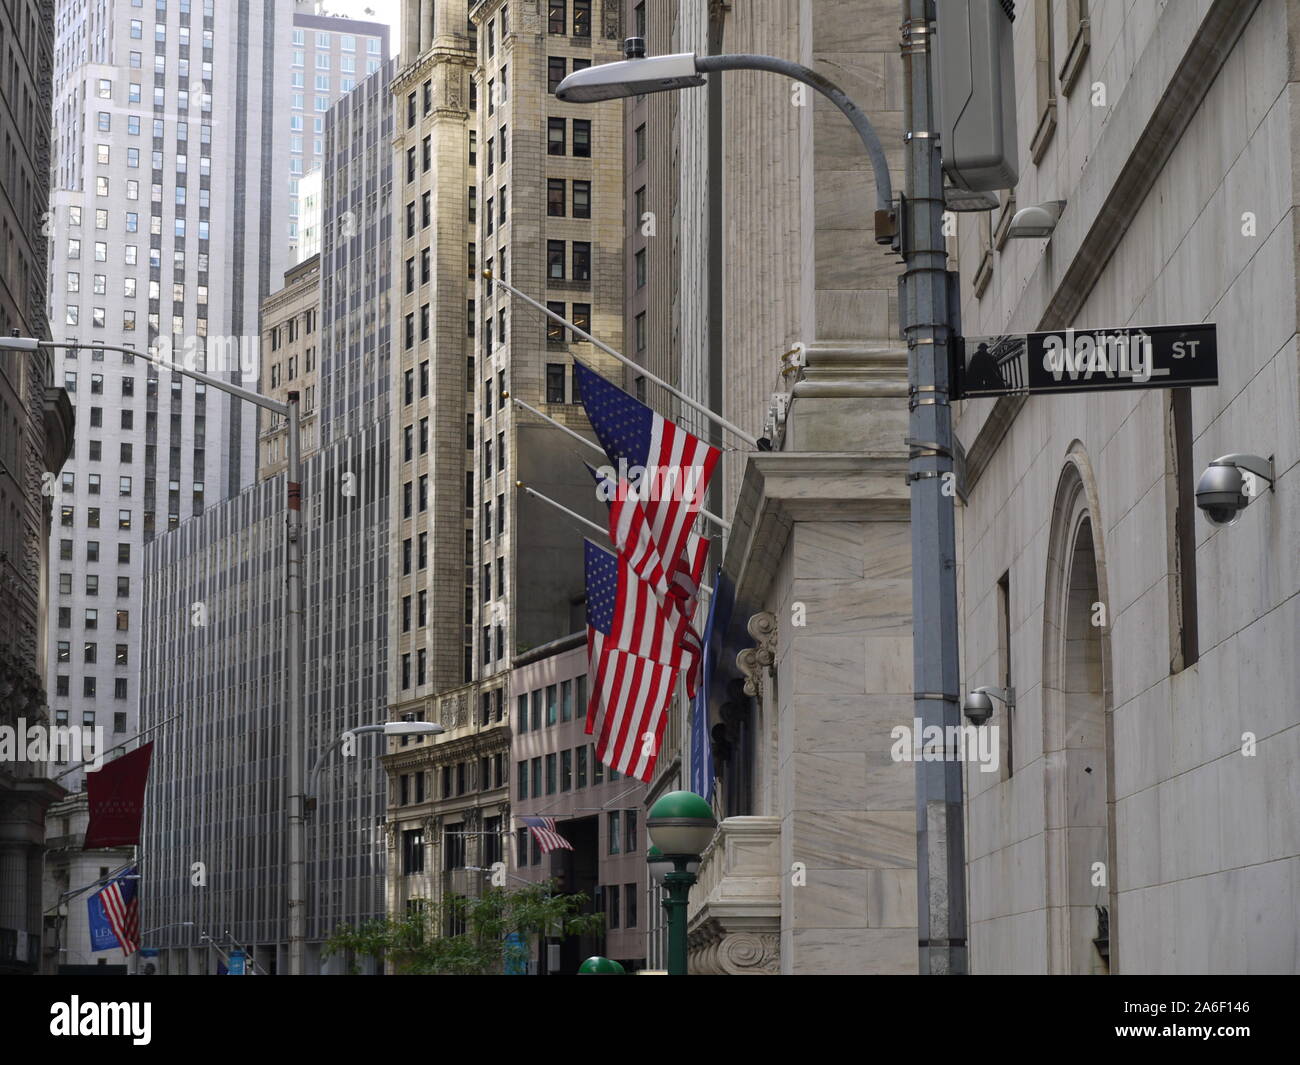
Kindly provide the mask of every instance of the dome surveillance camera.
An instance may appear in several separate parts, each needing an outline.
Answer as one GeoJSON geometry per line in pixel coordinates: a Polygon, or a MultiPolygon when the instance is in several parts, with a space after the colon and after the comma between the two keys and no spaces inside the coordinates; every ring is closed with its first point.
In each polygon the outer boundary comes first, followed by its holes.
{"type": "Polygon", "coordinates": [[[963,702],[962,710],[965,717],[973,724],[977,726],[985,724],[991,717],[993,713],[993,703],[989,695],[977,690],[967,694],[963,702]]]}
{"type": "Polygon", "coordinates": [[[988,722],[993,713],[993,700],[995,699],[1006,704],[1008,711],[1015,710],[1015,687],[1009,687],[1005,689],[989,686],[982,686],[967,693],[962,702],[962,711],[966,718],[975,726],[981,726],[988,722]]]}
{"type": "Polygon", "coordinates": [[[1273,461],[1252,455],[1232,454],[1215,459],[1199,477],[1195,491],[1196,504],[1212,524],[1222,527],[1234,526],[1240,519],[1243,511],[1255,499],[1255,492],[1247,490],[1247,483],[1242,471],[1267,481],[1271,489],[1274,480],[1273,461]]]}

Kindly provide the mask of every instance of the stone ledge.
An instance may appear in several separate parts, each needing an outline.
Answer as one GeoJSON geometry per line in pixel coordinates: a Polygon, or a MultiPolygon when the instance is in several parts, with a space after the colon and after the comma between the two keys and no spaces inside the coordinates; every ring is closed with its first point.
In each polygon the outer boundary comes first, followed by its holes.
{"type": "Polygon", "coordinates": [[[781,914],[780,818],[739,815],[722,821],[709,847],[702,853],[698,882],[692,890],[688,908],[688,928],[691,972],[707,974],[776,974],[779,970],[779,937],[781,914]]]}

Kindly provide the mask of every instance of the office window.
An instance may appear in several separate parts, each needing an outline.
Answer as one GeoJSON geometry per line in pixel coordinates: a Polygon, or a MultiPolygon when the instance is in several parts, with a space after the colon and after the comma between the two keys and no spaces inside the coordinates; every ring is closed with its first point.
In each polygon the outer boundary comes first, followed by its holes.
{"type": "Polygon", "coordinates": [[[566,154],[566,120],[562,118],[548,118],[547,151],[549,155],[562,156],[566,154]]]}
{"type": "Polygon", "coordinates": [[[566,183],[564,179],[547,179],[547,211],[549,217],[564,217],[566,213],[566,183]]]}
{"type": "Polygon", "coordinates": [[[589,158],[591,154],[591,120],[579,119],[573,119],[573,156],[578,157],[589,158]]]}
{"type": "Polygon", "coordinates": [[[565,366],[561,364],[547,364],[546,371],[546,398],[548,403],[564,403],[565,366]]]}
{"type": "Polygon", "coordinates": [[[620,840],[621,816],[622,811],[612,811],[607,813],[607,853],[613,855],[622,853],[620,840]]]}
{"type": "Polygon", "coordinates": [[[559,791],[564,792],[571,791],[573,784],[573,752],[569,750],[563,750],[560,756],[560,770],[559,791]]]}
{"type": "Polygon", "coordinates": [[[591,0],[574,0],[573,27],[573,37],[591,38],[591,28],[592,6],[591,0]]]}
{"type": "Polygon", "coordinates": [[[517,798],[522,799],[528,799],[528,786],[527,761],[519,761],[517,764],[516,774],[518,783],[517,788],[517,798]]]}
{"type": "Polygon", "coordinates": [[[548,277],[552,280],[563,280],[565,276],[565,242],[561,240],[547,240],[548,277]]]}
{"type": "Polygon", "coordinates": [[[624,811],[624,852],[629,854],[637,851],[637,811],[630,809],[624,811]]]}
{"type": "Polygon", "coordinates": [[[574,181],[573,186],[573,218],[591,218],[591,181],[574,181]]]}
{"type": "Polygon", "coordinates": [[[576,749],[575,756],[576,765],[575,776],[575,787],[580,789],[587,787],[588,747],[584,744],[576,749]]]}
{"type": "Polygon", "coordinates": [[[584,303],[576,303],[572,305],[572,316],[571,320],[574,326],[586,333],[591,334],[591,305],[584,303]]]}
{"type": "Polygon", "coordinates": [[[423,841],[423,829],[416,828],[402,831],[402,870],[404,875],[420,874],[424,872],[424,859],[425,851],[423,841]]]}
{"type": "Polygon", "coordinates": [[[566,0],[551,0],[548,4],[548,33],[554,35],[565,35],[567,28],[566,0]]]}
{"type": "Polygon", "coordinates": [[[536,757],[531,760],[531,776],[532,780],[531,797],[536,798],[541,796],[542,792],[542,761],[541,757],[536,757]]]}
{"type": "Polygon", "coordinates": [[[566,74],[566,60],[562,57],[548,57],[548,93],[554,93],[566,74]]]}
{"type": "Polygon", "coordinates": [[[535,731],[539,730],[542,726],[542,709],[543,691],[539,689],[531,693],[531,728],[535,731]]]}
{"type": "MultiPolygon", "coordinates": [[[[564,343],[566,330],[563,325],[548,316],[547,321],[547,342],[564,343]]],[[[563,302],[553,301],[548,301],[546,305],[548,310],[561,317],[565,316],[566,306],[563,302]]]]}
{"type": "Polygon", "coordinates": [[[546,789],[546,794],[549,795],[556,793],[557,783],[557,755],[553,753],[545,755],[546,789]]]}
{"type": "Polygon", "coordinates": [[[624,909],[623,920],[625,928],[632,929],[637,926],[637,896],[638,886],[634,883],[624,884],[624,909]]]}
{"type": "Polygon", "coordinates": [[[635,129],[634,137],[635,151],[635,162],[640,163],[646,161],[647,149],[647,127],[644,122],[635,129]]]}
{"type": "Polygon", "coordinates": [[[578,281],[589,281],[591,268],[591,242],[575,241],[572,244],[572,279],[578,281]]]}

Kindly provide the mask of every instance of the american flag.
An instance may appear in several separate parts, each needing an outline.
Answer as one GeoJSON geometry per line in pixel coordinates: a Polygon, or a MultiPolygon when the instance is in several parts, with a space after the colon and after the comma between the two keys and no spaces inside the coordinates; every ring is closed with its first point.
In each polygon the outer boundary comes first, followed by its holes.
{"type": "Polygon", "coordinates": [[[670,589],[666,566],[651,535],[644,508],[640,505],[634,488],[624,479],[615,480],[604,475],[589,464],[585,464],[609,505],[609,527],[611,543],[628,563],[636,574],[649,584],[661,599],[667,599],[670,589]]]}
{"type": "MultiPolygon", "coordinates": [[[[660,560],[668,584],[684,557],[683,553],[705,491],[721,452],[675,424],[577,361],[574,369],[581,383],[581,400],[597,437],[615,467],[644,469],[633,505],[641,512],[649,540],[660,560]]],[[[611,535],[616,537],[620,551],[628,553],[635,518],[611,515],[611,535]]]]}
{"type": "MultiPolygon", "coordinates": [[[[625,561],[588,540],[584,542],[586,580],[589,659],[593,666],[599,663],[601,651],[607,646],[669,667],[675,672],[681,668],[683,652],[696,653],[699,649],[699,641],[688,620],[680,611],[659,601],[648,584],[636,576],[625,561]]],[[[587,731],[591,733],[593,721],[589,713],[587,731]]]]}
{"type": "Polygon", "coordinates": [[[114,879],[96,895],[124,954],[129,955],[138,950],[139,942],[138,867],[131,867],[114,879]]]}
{"type": "MultiPolygon", "coordinates": [[[[635,576],[628,584],[637,591],[629,606],[630,610],[651,609],[641,583],[647,587],[661,606],[681,616],[672,620],[671,627],[676,643],[690,655],[687,677],[688,695],[693,699],[699,677],[703,649],[691,623],[695,613],[700,583],[710,544],[708,539],[690,532],[670,581],[665,574],[665,568],[650,539],[642,508],[622,496],[627,481],[620,481],[616,489],[613,481],[588,465],[588,469],[599,484],[610,493],[610,540],[618,550],[620,562],[625,564],[635,576]]],[[[618,579],[613,566],[608,560],[597,559],[594,568],[597,579],[618,579]]],[[[621,648],[646,657],[658,657],[643,648],[629,643],[620,643],[621,648]]],[[[589,594],[592,573],[589,568],[588,578],[589,594]]]]}
{"type": "Polygon", "coordinates": [[[557,828],[556,820],[552,817],[540,817],[535,816],[520,818],[538,844],[541,852],[545,854],[557,849],[573,850],[571,843],[560,834],[557,828]]]}
{"type": "Polygon", "coordinates": [[[675,690],[676,671],[670,667],[606,645],[602,650],[593,685],[592,700],[603,715],[595,747],[596,757],[604,764],[626,775],[648,783],[651,779],[667,721],[667,712],[675,690]]]}
{"type": "Polygon", "coordinates": [[[598,717],[601,721],[595,754],[604,764],[641,779],[647,779],[656,757],[685,644],[683,633],[691,628],[680,612],[661,607],[648,585],[633,574],[626,563],[590,541],[585,540],[589,674],[592,678],[585,731],[593,733],[598,717]]]}

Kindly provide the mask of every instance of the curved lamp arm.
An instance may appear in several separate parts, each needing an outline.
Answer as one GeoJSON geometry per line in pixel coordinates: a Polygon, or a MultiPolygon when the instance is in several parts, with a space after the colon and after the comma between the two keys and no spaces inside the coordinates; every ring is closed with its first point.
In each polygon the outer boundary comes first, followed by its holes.
{"type": "Polygon", "coordinates": [[[877,211],[892,212],[892,185],[887,162],[880,140],[868,118],[838,86],[816,71],[799,63],[770,56],[754,54],[730,54],[724,55],[695,57],[695,68],[700,72],[746,69],[767,71],[783,75],[810,86],[833,103],[853,124],[868,154],[875,178],[877,211]]]}

